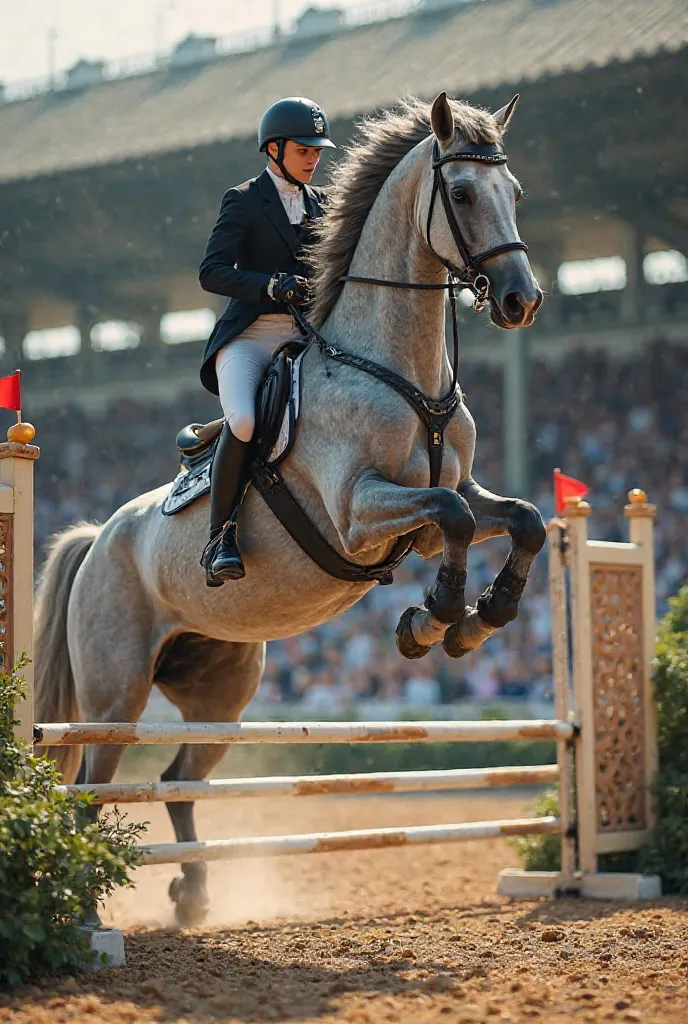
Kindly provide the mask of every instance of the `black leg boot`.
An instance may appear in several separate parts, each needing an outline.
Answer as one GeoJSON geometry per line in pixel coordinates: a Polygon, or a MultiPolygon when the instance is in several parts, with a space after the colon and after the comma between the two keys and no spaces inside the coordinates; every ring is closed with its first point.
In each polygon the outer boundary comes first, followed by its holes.
{"type": "Polygon", "coordinates": [[[210,510],[210,540],[203,553],[201,563],[206,570],[206,585],[214,587],[220,586],[227,580],[242,579],[245,575],[245,569],[237,544],[237,529],[236,518],[246,489],[248,478],[248,461],[249,443],[240,440],[233,435],[229,426],[225,423],[214,454],[211,473],[210,510]]]}

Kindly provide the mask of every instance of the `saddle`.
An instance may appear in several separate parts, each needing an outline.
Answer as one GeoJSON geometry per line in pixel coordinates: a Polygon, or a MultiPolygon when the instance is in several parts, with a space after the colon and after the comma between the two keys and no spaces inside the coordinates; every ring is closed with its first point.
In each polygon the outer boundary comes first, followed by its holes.
{"type": "MultiPolygon", "coordinates": [[[[256,427],[252,444],[251,459],[274,467],[284,460],[293,446],[300,403],[300,381],[301,359],[309,343],[291,340],[277,350],[263,377],[256,396],[256,427]]],[[[174,515],[210,490],[210,471],[215,449],[224,424],[224,417],[205,424],[191,423],[178,432],[176,443],[180,453],[181,468],[162,506],[163,515],[174,515]]]]}

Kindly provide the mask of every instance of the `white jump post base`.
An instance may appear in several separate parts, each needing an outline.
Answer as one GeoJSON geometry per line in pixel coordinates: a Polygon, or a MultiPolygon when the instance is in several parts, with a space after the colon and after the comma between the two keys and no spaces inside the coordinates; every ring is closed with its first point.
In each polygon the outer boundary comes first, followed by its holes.
{"type": "Polygon", "coordinates": [[[661,894],[661,879],[656,875],[598,872],[599,855],[636,850],[648,841],[655,821],[651,785],[657,766],[657,738],[652,673],[656,626],[653,525],[656,510],[642,490],[631,490],[624,513],[629,522],[629,541],[623,544],[588,540],[589,503],[571,498],[562,519],[554,519],[548,530],[550,595],[552,606],[553,662],[557,718],[574,724],[574,737],[558,739],[559,795],[561,830],[561,870],[555,872],[506,869],[499,873],[498,894],[521,898],[575,894],[593,899],[622,900],[657,899],[661,894]]]}
{"type": "Polygon", "coordinates": [[[499,895],[514,898],[555,897],[573,895],[594,899],[609,900],[627,900],[658,899],[662,894],[660,876],[629,873],[610,873],[598,872],[590,874],[575,872],[572,878],[568,878],[560,872],[528,871],[508,867],[499,873],[497,890],[499,895]]]}
{"type": "Polygon", "coordinates": [[[89,950],[97,954],[96,959],[84,961],[84,968],[90,971],[96,971],[109,968],[124,966],[126,961],[125,954],[124,935],[122,931],[118,929],[102,927],[95,929],[80,927],[79,931],[85,940],[89,950]]]}

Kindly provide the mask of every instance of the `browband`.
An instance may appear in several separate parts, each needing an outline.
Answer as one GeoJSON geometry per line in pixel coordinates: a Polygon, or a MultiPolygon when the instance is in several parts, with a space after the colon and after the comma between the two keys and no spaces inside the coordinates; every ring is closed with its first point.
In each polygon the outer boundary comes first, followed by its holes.
{"type": "Polygon", "coordinates": [[[445,163],[460,160],[466,160],[494,164],[503,164],[507,162],[507,155],[501,152],[495,144],[485,143],[468,144],[464,149],[457,153],[453,153],[446,156],[435,159],[432,165],[434,170],[445,163]]]}

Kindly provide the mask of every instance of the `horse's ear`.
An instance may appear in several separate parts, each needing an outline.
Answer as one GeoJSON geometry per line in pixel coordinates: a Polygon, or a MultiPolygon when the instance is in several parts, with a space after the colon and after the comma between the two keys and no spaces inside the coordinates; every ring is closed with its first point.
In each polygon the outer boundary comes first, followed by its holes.
{"type": "Polygon", "coordinates": [[[446,92],[441,92],[434,101],[431,112],[431,124],[433,131],[439,142],[445,144],[453,141],[455,132],[453,113],[448,101],[446,92]]]}
{"type": "Polygon", "coordinates": [[[506,130],[506,129],[515,109],[519,99],[519,94],[516,94],[510,101],[510,102],[493,114],[493,117],[502,130],[506,130]]]}

